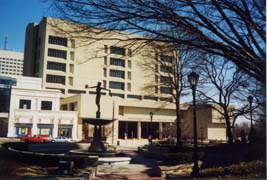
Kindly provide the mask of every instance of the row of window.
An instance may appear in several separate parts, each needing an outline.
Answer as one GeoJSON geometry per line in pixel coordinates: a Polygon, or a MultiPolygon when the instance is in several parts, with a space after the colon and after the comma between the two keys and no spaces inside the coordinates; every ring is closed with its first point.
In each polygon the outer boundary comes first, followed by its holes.
{"type": "MultiPolygon", "coordinates": [[[[31,109],[31,100],[23,99],[22,98],[19,102],[19,108],[22,109],[31,109]]],[[[52,110],[52,101],[41,101],[41,110],[52,110]]]]}
{"type": "Polygon", "coordinates": [[[0,59],[0,64],[12,64],[19,65],[23,65],[23,62],[16,62],[2,61],[0,59]]]}
{"type": "Polygon", "coordinates": [[[67,51],[54,49],[49,48],[48,51],[48,56],[53,57],[65,59],[67,59],[67,51]]]}
{"type": "Polygon", "coordinates": [[[24,67],[22,66],[10,66],[4,65],[4,67],[8,68],[12,68],[21,69],[24,67]]]}
{"type": "Polygon", "coordinates": [[[47,65],[47,69],[53,70],[66,72],[66,64],[62,63],[52,62],[48,61],[47,65]]]}
{"type": "Polygon", "coordinates": [[[2,71],[4,72],[0,71],[0,73],[14,75],[22,75],[22,72],[8,72],[2,71]]]}
{"type": "MultiPolygon", "coordinates": [[[[68,41],[68,39],[66,38],[54,36],[49,36],[48,43],[51,44],[62,46],[67,47],[68,41]]],[[[71,46],[73,48],[75,48],[75,40],[73,39],[70,40],[71,46]]]]}
{"type": "Polygon", "coordinates": [[[47,74],[46,78],[46,82],[50,83],[54,83],[61,84],[65,85],[65,76],[53,75],[51,75],[47,74]]]}
{"type": "Polygon", "coordinates": [[[112,77],[124,78],[123,79],[125,78],[125,72],[124,71],[116,70],[110,70],[109,76],[112,77]]]}
{"type": "Polygon", "coordinates": [[[23,59],[16,59],[10,58],[0,57],[0,61],[1,59],[6,60],[19,61],[23,61],[23,59]]]}
{"type": "Polygon", "coordinates": [[[59,45],[67,47],[67,38],[58,37],[54,36],[49,36],[49,40],[48,43],[51,44],[59,45]]]}
{"type": "Polygon", "coordinates": [[[17,71],[22,71],[23,69],[23,67],[15,67],[5,66],[0,69],[4,70],[17,71]]]}
{"type": "Polygon", "coordinates": [[[110,65],[118,66],[125,67],[125,60],[116,58],[110,58],[110,65]]]}

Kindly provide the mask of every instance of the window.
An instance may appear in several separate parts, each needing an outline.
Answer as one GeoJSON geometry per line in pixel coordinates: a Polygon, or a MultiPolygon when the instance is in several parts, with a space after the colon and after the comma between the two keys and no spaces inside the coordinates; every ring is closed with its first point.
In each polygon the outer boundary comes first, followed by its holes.
{"type": "Polygon", "coordinates": [[[125,72],[124,71],[114,70],[110,70],[110,75],[109,73],[110,77],[114,77],[123,78],[123,80],[125,76],[125,72]]]}
{"type": "Polygon", "coordinates": [[[21,99],[19,103],[19,108],[22,109],[31,109],[31,100],[29,100],[21,99]]]}
{"type": "Polygon", "coordinates": [[[73,39],[70,40],[71,44],[71,48],[75,48],[75,40],[73,39]]]}
{"type": "Polygon", "coordinates": [[[172,90],[171,92],[171,88],[165,87],[160,87],[160,93],[165,94],[171,94],[172,90]]]}
{"type": "Polygon", "coordinates": [[[160,81],[161,83],[165,83],[170,84],[172,82],[172,78],[170,77],[164,76],[160,76],[160,81]]]}
{"type": "Polygon", "coordinates": [[[105,55],[104,60],[104,65],[107,65],[107,57],[105,55]]]}
{"type": "Polygon", "coordinates": [[[112,54],[116,54],[125,56],[125,48],[115,47],[116,46],[111,46],[110,49],[110,53],[112,54]]]}
{"type": "Polygon", "coordinates": [[[53,57],[61,58],[66,59],[67,59],[67,52],[62,50],[58,50],[49,48],[48,51],[48,56],[53,57]]]}
{"type": "Polygon", "coordinates": [[[78,106],[77,102],[72,103],[68,104],[70,105],[70,111],[77,111],[77,106],[78,106]]]}
{"type": "Polygon", "coordinates": [[[159,99],[157,97],[153,96],[144,96],[144,99],[148,100],[152,100],[157,101],[159,99]]]}
{"type": "Polygon", "coordinates": [[[160,98],[160,101],[173,102],[172,98],[160,98]]]}
{"type": "Polygon", "coordinates": [[[130,91],[131,91],[131,83],[127,83],[127,90],[130,91]]]}
{"type": "Polygon", "coordinates": [[[104,67],[103,72],[104,77],[107,77],[107,69],[105,68],[104,67]]]}
{"type": "Polygon", "coordinates": [[[129,80],[131,80],[131,72],[128,72],[127,75],[129,80]]]}
{"type": "Polygon", "coordinates": [[[168,66],[161,65],[160,67],[160,71],[163,72],[168,72],[166,73],[171,72],[173,71],[172,67],[168,66]]]}
{"type": "Polygon", "coordinates": [[[69,85],[72,86],[73,86],[73,77],[69,77],[69,85]]]}
{"type": "Polygon", "coordinates": [[[112,93],[112,96],[121,97],[119,98],[124,98],[124,94],[114,93],[112,93]]]}
{"type": "Polygon", "coordinates": [[[125,67],[125,60],[121,59],[114,58],[110,58],[110,65],[118,66],[125,67]]]}
{"type": "Polygon", "coordinates": [[[67,38],[58,37],[54,36],[49,36],[49,44],[52,44],[59,45],[67,47],[67,38]]]}
{"type": "Polygon", "coordinates": [[[68,93],[75,94],[85,94],[86,92],[87,91],[77,90],[73,90],[69,89],[68,92],[68,93]]]}
{"type": "Polygon", "coordinates": [[[41,104],[41,110],[52,110],[52,101],[42,101],[41,104]]]}
{"type": "Polygon", "coordinates": [[[168,63],[172,63],[173,59],[171,56],[169,56],[161,55],[160,57],[161,61],[168,62],[168,63]]]}
{"type": "Polygon", "coordinates": [[[106,80],[103,80],[103,87],[106,88],[107,88],[107,85],[106,80]]]}
{"type": "Polygon", "coordinates": [[[63,110],[67,111],[68,109],[68,105],[67,104],[63,104],[62,106],[61,104],[61,110],[63,110]]]}
{"type": "Polygon", "coordinates": [[[74,60],[74,52],[70,52],[70,58],[73,62],[74,60]]]}
{"type": "Polygon", "coordinates": [[[119,106],[119,115],[123,115],[124,113],[124,107],[123,106],[119,106]]]}
{"type": "Polygon", "coordinates": [[[74,73],[74,65],[72,64],[70,64],[69,67],[70,72],[73,73],[74,73]]]}
{"type": "Polygon", "coordinates": [[[119,89],[124,90],[124,83],[120,82],[118,82],[110,81],[109,84],[109,88],[114,89],[119,89]]]}
{"type": "Polygon", "coordinates": [[[53,75],[49,75],[49,73],[46,77],[46,82],[53,83],[61,84],[65,85],[65,77],[63,76],[53,75]]]}
{"type": "Polygon", "coordinates": [[[131,69],[132,67],[132,61],[130,60],[128,60],[128,68],[131,69]]]}
{"type": "Polygon", "coordinates": [[[128,96],[127,94],[127,98],[132,99],[137,99],[141,100],[141,96],[139,95],[133,95],[129,94],[128,96]]]}
{"type": "Polygon", "coordinates": [[[47,65],[47,69],[53,70],[66,72],[66,64],[61,63],[51,62],[48,61],[47,65]]]}

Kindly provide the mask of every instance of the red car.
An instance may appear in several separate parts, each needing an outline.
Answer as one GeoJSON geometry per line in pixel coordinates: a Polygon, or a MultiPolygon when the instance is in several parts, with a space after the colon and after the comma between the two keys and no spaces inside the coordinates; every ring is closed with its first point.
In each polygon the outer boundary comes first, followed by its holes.
{"type": "Polygon", "coordinates": [[[30,142],[37,142],[41,143],[45,142],[49,142],[49,136],[47,135],[35,135],[33,136],[24,136],[20,138],[21,141],[30,142]]]}

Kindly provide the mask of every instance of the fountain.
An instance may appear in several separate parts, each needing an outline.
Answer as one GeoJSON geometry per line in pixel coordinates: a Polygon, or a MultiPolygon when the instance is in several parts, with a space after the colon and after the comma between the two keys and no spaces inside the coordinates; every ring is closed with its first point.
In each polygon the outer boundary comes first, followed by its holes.
{"type": "Polygon", "coordinates": [[[87,151],[75,150],[70,151],[70,153],[74,154],[85,155],[91,156],[89,155],[95,155],[99,157],[99,162],[102,163],[114,164],[115,163],[128,163],[132,159],[128,157],[118,157],[118,156],[120,152],[113,150],[111,150],[107,149],[102,141],[102,126],[106,125],[112,122],[114,120],[112,119],[105,119],[101,118],[100,106],[101,90],[104,90],[109,91],[109,95],[112,96],[111,92],[109,89],[103,88],[101,86],[101,82],[98,82],[97,86],[90,87],[86,84],[86,88],[96,88],[96,100],[95,102],[97,106],[96,117],[97,118],[89,118],[83,119],[83,121],[95,126],[94,127],[93,140],[90,146],[87,151]]]}

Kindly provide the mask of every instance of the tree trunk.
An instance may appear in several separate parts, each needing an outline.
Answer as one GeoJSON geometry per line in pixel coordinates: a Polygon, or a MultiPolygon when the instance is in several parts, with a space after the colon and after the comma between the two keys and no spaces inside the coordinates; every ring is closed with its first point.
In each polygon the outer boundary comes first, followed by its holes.
{"type": "Polygon", "coordinates": [[[231,127],[230,119],[227,109],[225,110],[224,108],[224,115],[226,123],[226,135],[227,133],[228,141],[227,139],[228,144],[232,144],[233,142],[232,128],[231,127]]]}
{"type": "Polygon", "coordinates": [[[178,94],[177,93],[176,101],[175,105],[176,103],[176,146],[180,146],[182,145],[181,140],[181,134],[180,119],[180,99],[178,94]]]}

